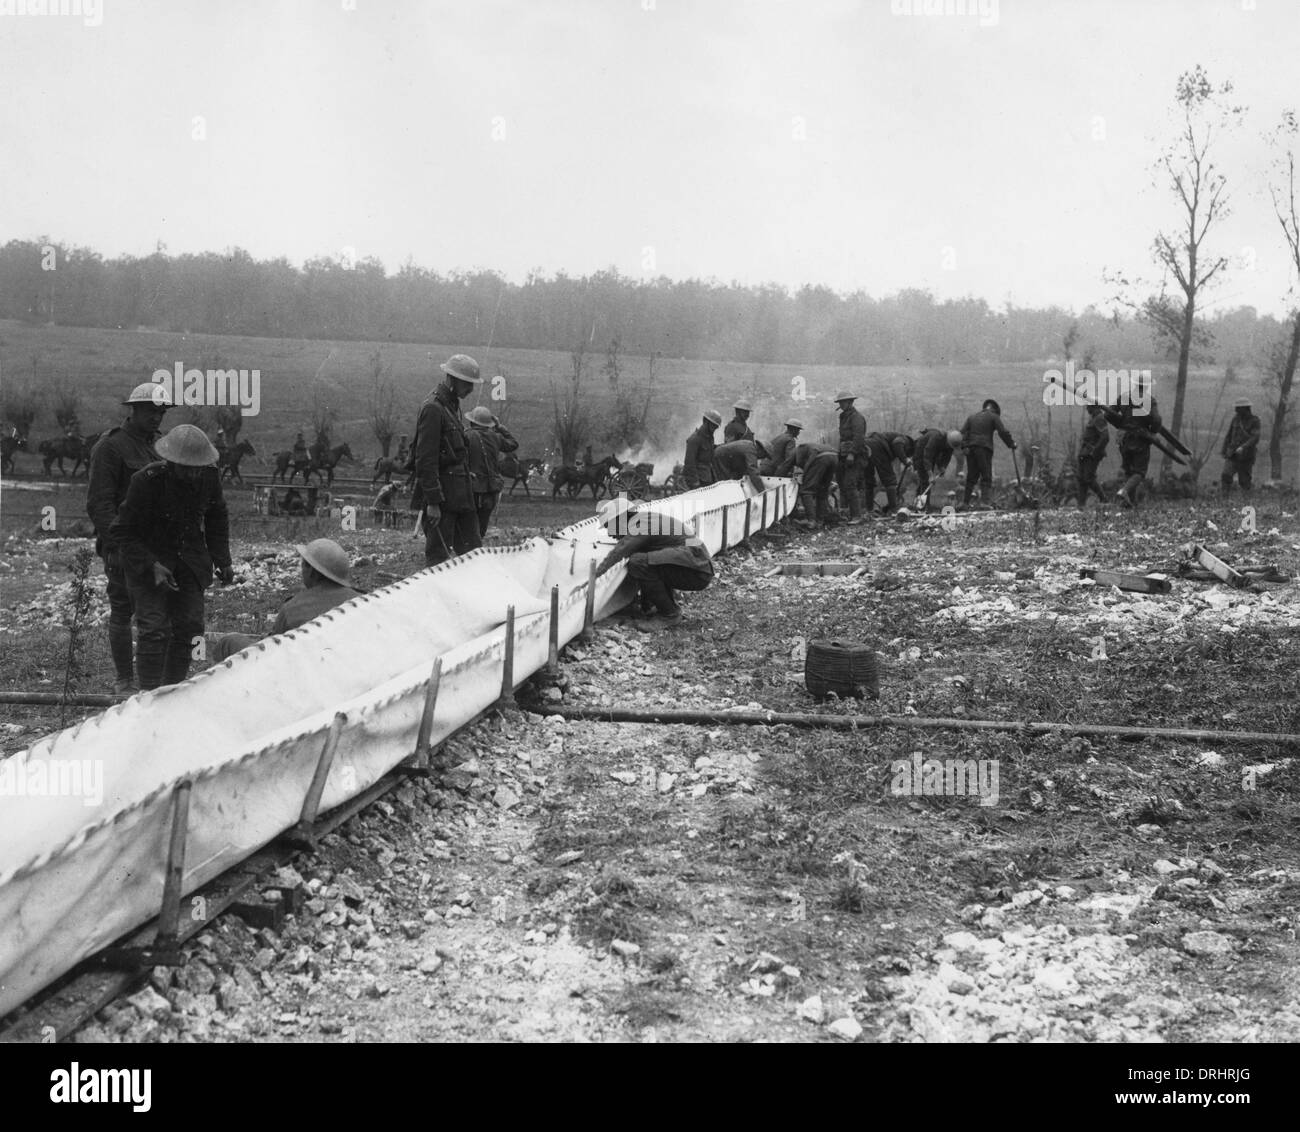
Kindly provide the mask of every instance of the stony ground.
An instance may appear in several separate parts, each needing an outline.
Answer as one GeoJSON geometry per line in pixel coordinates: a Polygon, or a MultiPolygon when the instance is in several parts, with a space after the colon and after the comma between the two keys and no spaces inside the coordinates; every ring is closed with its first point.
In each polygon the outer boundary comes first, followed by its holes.
{"type": "MultiPolygon", "coordinates": [[[[310,892],[305,912],[275,934],[226,916],[190,946],[190,963],[106,1011],[80,1035],[87,1040],[432,1040],[1293,1041],[1300,1037],[1295,926],[1300,871],[1296,747],[874,727],[856,731],[570,722],[537,714],[555,693],[530,684],[516,709],[489,715],[445,746],[435,778],[406,783],[293,865],[310,892]],[[891,761],[922,757],[996,761],[999,798],[899,796],[891,761]]],[[[687,624],[652,635],[615,620],[564,652],[562,703],[592,706],[722,708],[1093,722],[1299,732],[1300,582],[1260,584],[1247,591],[1175,579],[1170,595],[1135,596],[1078,579],[1080,565],[1175,572],[1181,545],[1196,538],[1231,562],[1275,564],[1294,579],[1300,568],[1296,499],[1259,500],[1256,533],[1241,532],[1236,507],[1181,504],[1134,517],[1111,512],[975,515],[946,530],[939,522],[875,522],[818,535],[786,531],[721,559],[717,583],[689,600],[687,624]],[[801,647],[830,634],[870,642],[883,660],[880,703],[813,705],[802,686],[801,647]],[[776,562],[800,559],[863,562],[859,577],[762,577],[776,562]]],[[[6,684],[60,679],[58,648],[32,639],[73,544],[7,543],[4,630],[6,684]]],[[[214,599],[214,617],[257,624],[293,585],[293,555],[264,538],[244,540],[243,586],[214,599]]],[[[416,567],[414,543],[390,532],[361,532],[351,544],[371,585],[416,567]]],[[[18,718],[10,745],[58,722],[32,714],[18,718]]]]}

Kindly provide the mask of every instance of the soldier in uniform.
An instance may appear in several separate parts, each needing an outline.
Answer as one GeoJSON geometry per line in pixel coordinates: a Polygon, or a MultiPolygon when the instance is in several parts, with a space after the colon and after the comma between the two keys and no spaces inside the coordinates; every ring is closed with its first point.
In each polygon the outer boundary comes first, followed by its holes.
{"type": "Polygon", "coordinates": [[[714,437],[717,429],[722,423],[721,415],[711,410],[704,413],[701,425],[688,437],[683,470],[687,487],[691,489],[710,485],[715,482],[713,460],[716,446],[714,437]]]}
{"type": "Polygon", "coordinates": [[[132,477],[125,500],[110,527],[110,540],[123,561],[139,631],[136,662],[141,691],[186,680],[196,639],[204,634],[204,590],[211,585],[214,573],[227,585],[234,580],[228,538],[228,516],[215,463],[217,451],[198,427],[182,423],[171,430],[155,444],[160,461],[149,465],[132,477]]]}
{"type": "Polygon", "coordinates": [[[1077,501],[1080,511],[1084,508],[1090,491],[1095,493],[1100,503],[1106,503],[1106,498],[1097,476],[1098,469],[1105,455],[1109,440],[1109,432],[1103,408],[1096,404],[1087,406],[1088,419],[1085,423],[1078,456],[1077,501]]]}
{"type": "Polygon", "coordinates": [[[87,511],[96,531],[96,552],[103,560],[110,611],[108,623],[109,648],[115,671],[114,693],[123,697],[136,691],[132,633],[133,605],[120,554],[111,542],[110,528],[126,496],[133,475],[158,459],[154,446],[163,418],[172,402],[164,385],[148,382],[136,386],[123,404],[129,406],[130,413],[123,425],[109,430],[94,446],[89,461],[87,511]]]}
{"type": "Polygon", "coordinates": [[[1162,419],[1157,410],[1155,398],[1151,397],[1148,410],[1144,413],[1134,413],[1134,404],[1126,403],[1112,408],[1106,417],[1121,430],[1119,446],[1125,482],[1116,495],[1116,499],[1126,508],[1136,508],[1139,490],[1144,483],[1149,466],[1150,452],[1153,441],[1160,434],[1162,419]]]}
{"type": "Polygon", "coordinates": [[[960,449],[962,438],[959,430],[947,431],[931,428],[922,431],[916,442],[913,465],[916,469],[918,480],[916,501],[924,500],[924,509],[929,510],[929,495],[931,482],[944,476],[955,451],[960,449]]]}
{"type": "Polygon", "coordinates": [[[696,536],[693,524],[659,515],[640,515],[624,497],[600,504],[600,516],[609,534],[617,539],[617,544],[598,567],[597,576],[603,575],[618,562],[627,559],[627,574],[639,583],[642,607],[651,606],[657,613],[653,619],[640,621],[637,628],[667,627],[681,622],[683,616],[674,590],[700,591],[707,587],[713,578],[712,562],[704,543],[696,536]]]}
{"type": "Polygon", "coordinates": [[[873,432],[866,437],[867,459],[863,462],[866,486],[865,495],[867,507],[874,510],[874,499],[878,483],[887,492],[887,504],[882,514],[891,514],[897,510],[899,502],[898,479],[894,467],[895,459],[905,467],[911,457],[916,445],[912,438],[901,433],[883,432],[873,432]]]}
{"type": "Polygon", "coordinates": [[[993,440],[995,432],[1008,448],[1014,450],[1016,446],[1014,439],[1002,421],[998,403],[991,398],[983,402],[981,411],[969,417],[961,430],[962,442],[967,454],[967,470],[963,505],[968,505],[977,487],[992,492],[992,478],[993,440]]]}
{"type": "Polygon", "coordinates": [[[518,450],[518,442],[499,422],[487,407],[479,405],[466,416],[470,426],[466,434],[471,482],[479,524],[480,539],[486,535],[491,515],[497,504],[504,482],[499,470],[500,454],[518,450]]]}
{"type": "Polygon", "coordinates": [[[1252,474],[1262,430],[1260,419],[1253,414],[1251,400],[1242,398],[1235,403],[1235,414],[1229,426],[1222,449],[1225,463],[1221,478],[1221,487],[1225,496],[1230,493],[1235,478],[1239,480],[1242,491],[1249,491],[1252,486],[1252,474]]]}
{"type": "Polygon", "coordinates": [[[465,355],[454,355],[440,367],[446,378],[422,404],[417,421],[414,444],[416,471],[416,482],[410,505],[412,510],[423,511],[426,542],[425,553],[426,565],[434,565],[482,545],[470,477],[468,447],[461,419],[460,403],[482,380],[477,362],[465,355]]]}
{"type": "Polygon", "coordinates": [[[769,454],[766,460],[759,465],[762,474],[788,478],[794,465],[794,452],[798,442],[798,437],[804,426],[802,421],[791,417],[785,423],[785,431],[778,435],[766,446],[769,454]]]}
{"type": "Polygon", "coordinates": [[[737,401],[733,407],[735,414],[732,420],[728,422],[724,430],[724,443],[739,440],[753,441],[756,437],[746,422],[752,413],[752,406],[750,402],[742,399],[737,401]]]}
{"type": "MultiPolygon", "coordinates": [[[[303,589],[283,603],[268,635],[276,635],[296,629],[325,612],[358,596],[358,591],[350,587],[350,563],[347,553],[334,541],[322,538],[296,548],[301,560],[301,577],[303,589]]],[[[255,643],[262,638],[245,634],[226,634],[216,640],[211,655],[214,662],[220,662],[255,643]]]]}
{"type": "Polygon", "coordinates": [[[766,489],[759,471],[759,461],[767,456],[767,449],[757,440],[736,440],[717,447],[714,453],[715,481],[747,479],[757,493],[766,489]]]}
{"type": "Polygon", "coordinates": [[[851,522],[860,519],[863,512],[863,501],[860,489],[863,478],[863,467],[866,456],[866,422],[861,413],[854,408],[855,395],[842,390],[835,398],[839,411],[839,435],[837,480],[844,502],[848,508],[851,522]]]}
{"type": "Polygon", "coordinates": [[[836,448],[818,444],[804,443],[796,446],[793,455],[793,467],[801,470],[799,497],[805,520],[810,524],[818,523],[827,526],[838,524],[839,518],[832,510],[829,503],[829,489],[835,478],[839,460],[836,448]]]}

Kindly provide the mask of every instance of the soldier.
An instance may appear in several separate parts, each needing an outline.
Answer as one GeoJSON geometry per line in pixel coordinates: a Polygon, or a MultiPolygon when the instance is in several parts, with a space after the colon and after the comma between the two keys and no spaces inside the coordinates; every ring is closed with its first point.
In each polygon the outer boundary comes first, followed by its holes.
{"type": "Polygon", "coordinates": [[[992,490],[992,478],[993,440],[995,432],[1009,449],[1015,450],[1016,443],[1002,421],[998,403],[991,398],[983,402],[981,411],[969,417],[961,429],[962,442],[967,454],[967,470],[963,506],[968,505],[977,487],[983,488],[986,484],[990,495],[992,490]]]}
{"type": "Polygon", "coordinates": [[[777,436],[766,446],[769,454],[766,460],[760,464],[760,472],[765,475],[788,477],[794,465],[794,452],[798,442],[798,437],[804,426],[802,422],[794,417],[785,422],[786,430],[777,436]]]}
{"type": "Polygon", "coordinates": [[[471,427],[466,434],[469,451],[470,476],[478,518],[480,539],[486,535],[491,515],[497,504],[504,482],[499,470],[499,459],[502,452],[515,452],[519,443],[499,422],[489,409],[479,405],[466,416],[471,427]]]}
{"type": "MultiPolygon", "coordinates": [[[[360,595],[350,584],[350,563],[347,553],[334,541],[322,538],[305,545],[298,545],[296,549],[301,559],[301,577],[303,589],[282,604],[269,635],[277,635],[300,627],[323,613],[360,595]]],[[[216,640],[211,654],[214,662],[220,662],[255,643],[262,638],[245,634],[226,634],[216,640]]]]}
{"type": "Polygon", "coordinates": [[[856,395],[842,390],[835,398],[839,411],[839,436],[837,480],[844,501],[848,508],[851,522],[859,520],[863,512],[863,504],[860,489],[866,452],[866,419],[853,407],[856,395]]]}
{"type": "Polygon", "coordinates": [[[603,575],[619,561],[628,559],[628,575],[639,583],[641,607],[652,606],[656,613],[654,619],[638,621],[638,628],[668,627],[680,623],[683,618],[674,590],[700,591],[707,587],[713,578],[712,562],[704,543],[696,537],[694,525],[660,515],[640,515],[624,496],[601,504],[600,516],[609,534],[619,540],[597,569],[597,576],[603,575]]]}
{"type": "Polygon", "coordinates": [[[477,362],[465,355],[454,355],[440,367],[446,378],[422,404],[418,417],[414,443],[416,482],[410,505],[411,509],[423,512],[426,543],[425,554],[426,565],[434,565],[482,545],[470,477],[467,442],[461,420],[460,403],[482,380],[477,362]]]}
{"type": "Polygon", "coordinates": [[[372,516],[375,521],[387,526],[394,526],[396,519],[395,503],[397,488],[397,484],[390,482],[381,488],[372,505],[372,516]]]}
{"type": "Polygon", "coordinates": [[[714,463],[715,481],[747,479],[757,493],[766,489],[759,471],[759,460],[767,457],[767,450],[763,444],[755,440],[736,440],[717,447],[714,453],[714,463]]]}
{"type": "Polygon", "coordinates": [[[960,448],[962,438],[959,430],[945,431],[931,428],[922,431],[916,443],[913,464],[917,472],[918,484],[915,503],[928,511],[931,482],[945,475],[955,450],[960,448]]]}
{"type": "Polygon", "coordinates": [[[135,691],[132,627],[133,605],[120,554],[112,544],[110,528],[125,498],[132,475],[158,460],[154,446],[162,420],[172,402],[164,385],[148,382],[136,386],[123,404],[130,407],[130,413],[123,425],[109,430],[95,445],[89,460],[87,510],[96,531],[96,552],[103,560],[110,611],[108,625],[109,648],[115,671],[114,695],[128,696],[135,691]]]}
{"type": "Polygon", "coordinates": [[[1080,511],[1084,508],[1090,491],[1096,494],[1099,503],[1106,503],[1106,497],[1097,477],[1098,468],[1104,458],[1109,441],[1109,432],[1103,408],[1096,404],[1087,406],[1088,419],[1085,423],[1078,456],[1077,501],[1080,511]]]}
{"type": "Polygon", "coordinates": [[[711,410],[704,413],[701,425],[688,437],[683,472],[687,486],[691,489],[710,485],[715,482],[713,460],[716,447],[714,436],[717,428],[722,424],[721,415],[711,410]]]}
{"type": "Polygon", "coordinates": [[[1134,404],[1128,403],[1112,408],[1107,415],[1108,420],[1121,430],[1119,446],[1125,483],[1116,494],[1116,499],[1126,508],[1136,508],[1139,489],[1144,483],[1149,465],[1151,447],[1161,430],[1162,422],[1153,396],[1145,414],[1134,413],[1134,404]]]}
{"type": "Polygon", "coordinates": [[[867,458],[864,462],[864,469],[866,487],[865,496],[867,508],[874,510],[874,499],[878,483],[887,492],[887,504],[882,514],[891,514],[897,510],[899,501],[898,478],[894,469],[894,461],[899,460],[905,468],[914,451],[915,443],[912,438],[901,433],[883,432],[873,432],[866,437],[867,458]]]}
{"type": "Polygon", "coordinates": [[[805,520],[810,525],[818,524],[829,526],[838,524],[839,518],[829,505],[829,489],[835,478],[838,465],[838,456],[835,448],[819,444],[806,443],[796,446],[793,455],[793,467],[802,471],[799,498],[805,520]]]}
{"type": "Polygon", "coordinates": [[[728,422],[724,430],[724,443],[739,440],[753,441],[756,437],[746,422],[752,413],[752,406],[750,402],[742,399],[737,401],[733,406],[735,414],[734,418],[728,422]]]}
{"type": "Polygon", "coordinates": [[[299,431],[296,436],[292,449],[292,461],[295,465],[309,460],[309,453],[303,432],[299,431]]]}
{"type": "Polygon", "coordinates": [[[160,461],[147,466],[132,477],[124,502],[110,527],[110,537],[123,562],[139,631],[136,663],[141,691],[186,680],[196,638],[203,636],[204,590],[212,584],[214,571],[226,585],[234,581],[228,538],[228,516],[215,463],[217,451],[198,427],[182,423],[163,436],[155,445],[160,461]]]}
{"type": "Polygon", "coordinates": [[[1235,403],[1235,414],[1230,424],[1223,444],[1222,453],[1225,463],[1221,478],[1221,487],[1225,495],[1229,494],[1233,485],[1234,477],[1238,479],[1242,490],[1248,492],[1252,486],[1252,472],[1262,431],[1260,419],[1253,414],[1251,400],[1242,398],[1235,403]]]}

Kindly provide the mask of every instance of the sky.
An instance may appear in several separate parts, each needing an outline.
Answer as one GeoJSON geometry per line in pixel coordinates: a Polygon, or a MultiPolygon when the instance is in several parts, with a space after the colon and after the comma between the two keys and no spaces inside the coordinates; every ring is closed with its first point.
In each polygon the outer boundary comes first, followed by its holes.
{"type": "Polygon", "coordinates": [[[577,275],[612,267],[629,276],[826,286],[878,296],[917,286],[942,298],[981,297],[992,306],[1111,306],[1105,270],[1159,279],[1149,254],[1155,232],[1180,220],[1168,186],[1154,182],[1153,162],[1176,128],[1173,94],[1178,74],[1200,62],[1215,82],[1230,78],[1248,116],[1215,147],[1234,209],[1205,245],[1233,262],[1205,308],[1284,313],[1295,276],[1267,192],[1270,152],[1263,139],[1287,106],[1300,110],[1300,4],[1293,0],[960,0],[938,0],[851,0],[98,0],[48,0],[67,14],[29,12],[44,0],[0,0],[0,242],[45,236],[112,255],[245,249],[258,258],[376,257],[392,272],[408,261],[436,270],[491,268],[521,282],[531,270],[577,275]]]}

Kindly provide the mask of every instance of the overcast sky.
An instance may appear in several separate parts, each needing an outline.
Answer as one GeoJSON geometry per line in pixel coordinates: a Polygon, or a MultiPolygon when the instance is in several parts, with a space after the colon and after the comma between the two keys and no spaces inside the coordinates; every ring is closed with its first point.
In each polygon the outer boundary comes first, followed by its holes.
{"type": "Polygon", "coordinates": [[[1284,244],[1265,191],[1267,156],[1259,137],[1288,105],[1300,109],[1300,2],[1284,0],[984,0],[983,15],[902,15],[902,0],[348,0],[103,0],[100,14],[43,16],[13,12],[25,0],[0,0],[0,241],[46,235],[111,254],[149,252],[160,239],[172,253],[243,247],[259,258],[352,254],[439,269],[494,267],[518,282],[532,268],[581,274],[612,265],[625,274],[823,285],[880,296],[910,286],[1002,304],[1105,305],[1104,267],[1148,272],[1152,234],[1177,218],[1167,190],[1152,188],[1151,162],[1170,130],[1177,74],[1199,61],[1251,108],[1246,131],[1218,150],[1236,210],[1209,242],[1236,262],[1212,303],[1281,312],[1289,282],[1284,244]]]}

